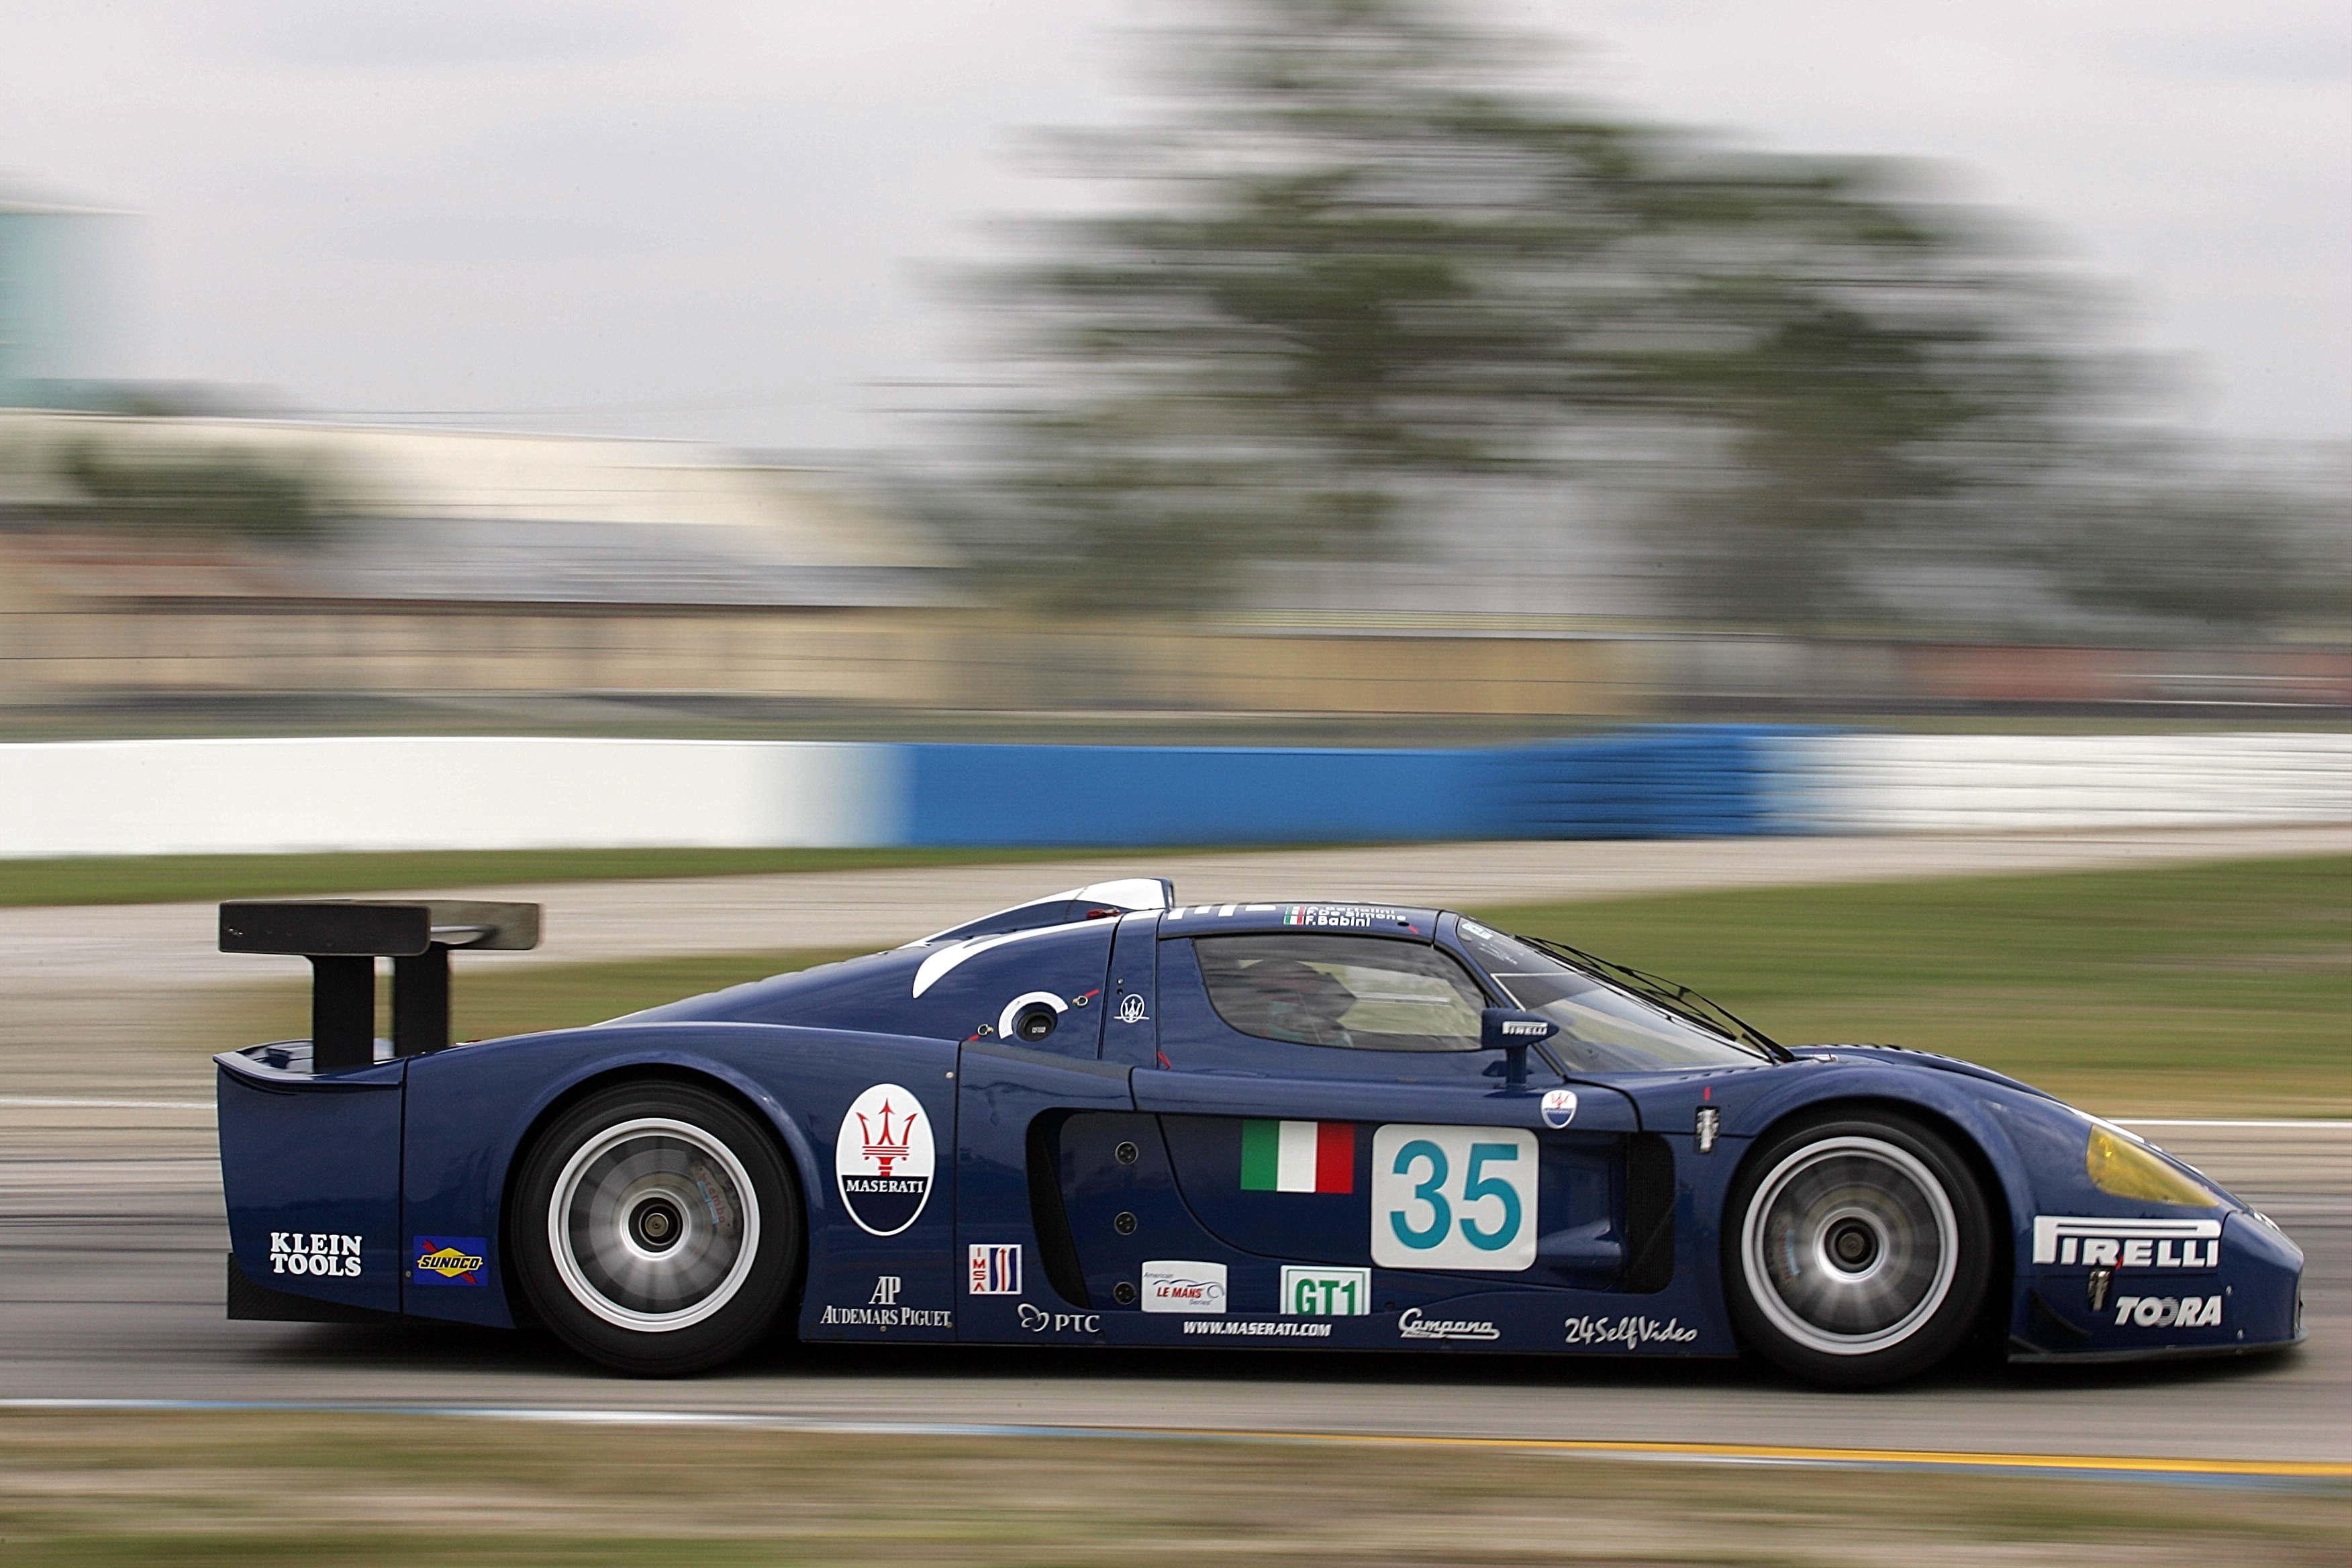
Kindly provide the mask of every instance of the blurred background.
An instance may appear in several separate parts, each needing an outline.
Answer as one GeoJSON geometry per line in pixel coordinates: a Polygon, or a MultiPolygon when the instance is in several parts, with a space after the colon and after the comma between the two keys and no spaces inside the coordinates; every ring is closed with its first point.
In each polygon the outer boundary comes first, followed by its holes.
{"type": "Polygon", "coordinates": [[[2193,5],[1774,9],[1416,0],[1053,1],[824,16],[718,6],[218,4],[18,13],[0,138],[0,726],[10,738],[376,731],[1466,744],[1662,719],[2335,726],[2352,710],[2351,28],[2339,6],[2290,3],[2229,18],[2193,5]]]}

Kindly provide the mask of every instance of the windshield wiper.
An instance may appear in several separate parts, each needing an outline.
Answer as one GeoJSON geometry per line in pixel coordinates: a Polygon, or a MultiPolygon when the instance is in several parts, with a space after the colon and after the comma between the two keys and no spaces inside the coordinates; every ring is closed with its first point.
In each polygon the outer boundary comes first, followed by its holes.
{"type": "Polygon", "coordinates": [[[1687,986],[1541,937],[1521,936],[1517,939],[1599,979],[1616,984],[1676,1016],[1738,1042],[1749,1044],[1762,1051],[1769,1061],[1782,1062],[1797,1060],[1793,1053],[1735,1015],[1687,986]]]}

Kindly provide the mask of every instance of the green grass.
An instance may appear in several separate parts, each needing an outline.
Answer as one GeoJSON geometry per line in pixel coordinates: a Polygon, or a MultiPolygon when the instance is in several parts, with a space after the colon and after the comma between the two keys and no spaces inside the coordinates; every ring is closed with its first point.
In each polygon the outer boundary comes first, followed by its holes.
{"type": "Polygon", "coordinates": [[[226,856],[101,857],[0,860],[0,907],[200,901],[231,899],[361,894],[395,890],[454,890],[471,887],[610,879],[639,879],[1034,862],[1116,856],[1160,858],[1230,852],[1221,847],[1191,846],[1132,850],[1069,848],[853,848],[531,850],[226,856]]]}
{"type": "Polygon", "coordinates": [[[1963,1056],[2115,1114],[2194,1108],[2312,1116],[2352,1113],[2352,858],[2333,857],[2108,871],[1732,891],[1479,910],[1488,923],[1556,939],[1690,984],[1783,1042],[1885,1042],[1963,1056]]]}
{"type": "Polygon", "coordinates": [[[1967,1563],[2074,1568],[2083,1562],[2225,1563],[2275,1568],[2341,1563],[2352,1541],[2345,1489],[2183,1488],[2086,1479],[1684,1468],[1440,1447],[935,1436],[525,1426],[421,1417],[278,1414],[90,1415],[0,1415],[0,1563],[33,1568],[171,1563],[239,1564],[795,1564],[1130,1565],[1175,1553],[1225,1563],[1436,1565],[1967,1563]]]}

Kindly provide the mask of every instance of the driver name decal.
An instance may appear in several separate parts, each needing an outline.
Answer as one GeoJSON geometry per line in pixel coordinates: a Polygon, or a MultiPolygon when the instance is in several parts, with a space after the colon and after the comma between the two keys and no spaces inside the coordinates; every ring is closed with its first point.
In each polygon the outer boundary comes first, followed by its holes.
{"type": "Polygon", "coordinates": [[[836,1139],[835,1160],[838,1190],[849,1216],[863,1229],[876,1236],[894,1236],[910,1227],[925,1207],[932,1184],[936,1153],[929,1117],[914,1093],[899,1085],[885,1083],[872,1086],[860,1094],[843,1116],[836,1139]]]}

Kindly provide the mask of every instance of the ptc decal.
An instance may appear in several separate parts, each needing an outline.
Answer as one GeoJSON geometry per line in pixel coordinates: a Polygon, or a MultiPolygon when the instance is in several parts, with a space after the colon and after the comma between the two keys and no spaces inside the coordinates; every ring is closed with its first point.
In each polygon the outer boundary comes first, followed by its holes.
{"type": "Polygon", "coordinates": [[[361,1276],[362,1238],[356,1234],[270,1232],[270,1268],[271,1273],[347,1278],[361,1276]]]}
{"type": "Polygon", "coordinates": [[[880,1083],[859,1094],[842,1119],[836,1139],[835,1161],[838,1189],[847,1213],[861,1228],[875,1236],[894,1236],[910,1227],[925,1207],[933,1183],[935,1150],[929,1119],[916,1095],[900,1085],[880,1083]]]}
{"type": "Polygon", "coordinates": [[[416,1286],[487,1288],[485,1270],[488,1244],[485,1237],[419,1236],[413,1238],[411,1279],[416,1286]]]}

